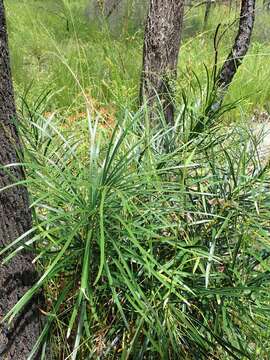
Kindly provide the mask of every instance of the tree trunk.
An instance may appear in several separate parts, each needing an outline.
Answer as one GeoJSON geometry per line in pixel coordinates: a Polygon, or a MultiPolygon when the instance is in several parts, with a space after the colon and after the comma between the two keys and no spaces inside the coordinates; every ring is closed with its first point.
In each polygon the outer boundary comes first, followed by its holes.
{"type": "MultiPolygon", "coordinates": [[[[15,118],[16,114],[10,68],[5,17],[4,10],[3,0],[0,0],[0,166],[19,162],[18,153],[21,147],[16,128],[13,122],[15,118]]],[[[9,328],[5,324],[0,326],[0,358],[4,360],[25,360],[33,346],[39,334],[39,312],[36,303],[31,303],[24,310],[14,321],[14,322],[9,328]]],[[[22,186],[17,186],[0,193],[0,248],[4,247],[8,244],[27,231],[31,226],[31,215],[28,204],[28,197],[26,188],[22,186]]],[[[32,257],[30,254],[22,253],[17,256],[5,266],[0,265],[0,321],[8,310],[15,305],[21,297],[33,284],[36,278],[36,274],[32,262],[32,257]]],[[[24,178],[23,169],[14,166],[8,172],[0,169],[0,189],[24,178]]]]}
{"type": "Polygon", "coordinates": [[[208,21],[210,13],[212,2],[212,0],[207,0],[206,5],[204,19],[203,30],[206,30],[208,23],[208,21]]]}
{"type": "Polygon", "coordinates": [[[158,106],[159,102],[161,102],[165,120],[168,124],[173,124],[174,118],[173,92],[172,87],[177,75],[177,68],[180,45],[184,6],[184,0],[150,0],[149,8],[145,31],[143,55],[143,67],[140,94],[140,101],[142,105],[146,101],[148,106],[150,119],[153,120],[155,112],[158,106]]]}
{"type": "MultiPolygon", "coordinates": [[[[105,19],[107,19],[111,16],[114,11],[117,11],[117,9],[122,1],[123,0],[102,0],[104,1],[97,0],[95,5],[96,7],[105,19]]],[[[88,6],[91,7],[91,4],[88,6]]]]}
{"type": "Polygon", "coordinates": [[[117,10],[117,8],[121,2],[123,0],[115,0],[111,5],[111,6],[106,14],[106,19],[107,19],[111,16],[113,12],[117,10]]]}
{"type": "Polygon", "coordinates": [[[221,93],[222,99],[227,89],[231,83],[249,48],[252,33],[255,17],[255,0],[242,0],[241,4],[241,8],[238,32],[232,49],[222,67],[219,73],[216,81],[217,87],[221,93]]]}

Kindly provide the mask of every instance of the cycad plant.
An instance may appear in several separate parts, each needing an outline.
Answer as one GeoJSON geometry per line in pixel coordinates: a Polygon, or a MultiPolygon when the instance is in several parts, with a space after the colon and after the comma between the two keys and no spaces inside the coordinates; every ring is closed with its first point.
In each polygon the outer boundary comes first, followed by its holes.
{"type": "Polygon", "coordinates": [[[126,110],[118,115],[119,119],[113,128],[101,129],[99,115],[90,113],[72,129],[67,130],[59,116],[52,114],[46,118],[36,112],[22,122],[21,129],[25,144],[25,156],[22,164],[27,172],[27,179],[22,182],[29,188],[34,219],[33,228],[1,252],[6,262],[23,249],[34,251],[40,268],[40,279],[8,313],[3,321],[11,321],[37,292],[43,289],[47,300],[41,310],[45,317],[43,331],[29,359],[41,348],[41,359],[228,359],[263,358],[269,351],[267,328],[269,324],[269,213],[270,198],[268,190],[269,175],[268,166],[260,168],[254,151],[248,146],[250,139],[245,129],[224,129],[218,121],[220,115],[215,114],[216,123],[192,132],[191,124],[202,119],[200,112],[187,98],[174,127],[164,125],[154,129],[148,124],[146,108],[133,115],[126,110]]]}

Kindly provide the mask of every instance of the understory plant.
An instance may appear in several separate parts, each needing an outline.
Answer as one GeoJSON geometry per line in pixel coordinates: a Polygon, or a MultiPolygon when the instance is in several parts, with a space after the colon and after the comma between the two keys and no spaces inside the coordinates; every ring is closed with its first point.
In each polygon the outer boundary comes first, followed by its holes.
{"type": "Polygon", "coordinates": [[[34,113],[29,109],[20,125],[25,151],[23,163],[13,166],[24,166],[28,177],[20,183],[29,188],[34,221],[32,229],[1,251],[6,263],[21,250],[25,249],[36,253],[35,261],[40,270],[40,279],[6,315],[4,321],[11,321],[35,294],[43,290],[46,298],[41,311],[44,316],[44,326],[39,339],[28,359],[33,359],[37,349],[41,348],[41,359],[249,359],[262,358],[269,353],[269,259],[270,252],[269,235],[269,164],[261,166],[251,136],[246,128],[225,127],[220,120],[224,107],[210,120],[203,117],[199,107],[185,99],[173,127],[164,125],[163,118],[155,128],[149,124],[146,108],[134,114],[125,109],[112,126],[105,126],[100,115],[91,111],[71,129],[65,126],[65,120],[56,114],[42,115],[36,106],[34,113]]]}

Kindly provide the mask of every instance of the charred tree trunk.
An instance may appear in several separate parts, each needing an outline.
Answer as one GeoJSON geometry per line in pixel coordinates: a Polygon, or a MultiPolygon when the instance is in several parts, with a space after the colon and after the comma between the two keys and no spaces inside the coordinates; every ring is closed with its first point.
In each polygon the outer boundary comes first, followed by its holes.
{"type": "Polygon", "coordinates": [[[111,6],[106,15],[106,19],[107,19],[111,16],[114,11],[116,11],[116,10],[120,4],[122,0],[115,0],[111,5],[111,6]]]}
{"type": "Polygon", "coordinates": [[[205,30],[208,24],[208,21],[210,13],[212,2],[212,0],[207,0],[206,5],[204,18],[203,29],[205,30]]]}
{"type": "MultiPolygon", "coordinates": [[[[20,162],[19,161],[18,153],[21,147],[16,128],[14,122],[16,114],[10,68],[5,17],[4,11],[3,0],[0,1],[0,189],[9,185],[16,181],[23,179],[24,175],[22,169],[18,167],[11,167],[8,172],[1,168],[4,165],[20,162]]],[[[39,314],[36,303],[32,303],[17,317],[12,325],[8,328],[5,324],[0,325],[0,358],[4,360],[25,360],[33,346],[39,334],[39,314]]],[[[17,186],[0,193],[0,248],[4,247],[8,244],[27,231],[31,226],[31,215],[28,204],[28,199],[27,190],[22,186],[17,186]]],[[[32,262],[32,255],[24,253],[17,256],[5,266],[0,265],[0,321],[7,312],[33,284],[36,278],[36,274],[32,262]]]]}
{"type": "Polygon", "coordinates": [[[106,19],[107,19],[111,16],[114,11],[116,11],[122,1],[123,0],[102,0],[104,1],[97,0],[96,5],[96,6],[104,17],[106,19]]]}
{"type": "Polygon", "coordinates": [[[255,0],[242,0],[241,4],[241,8],[238,32],[233,46],[218,75],[216,82],[217,87],[221,95],[222,100],[236,73],[244,58],[249,48],[255,17],[255,0]]]}
{"type": "Polygon", "coordinates": [[[150,0],[149,10],[145,30],[143,57],[143,67],[140,94],[141,105],[146,101],[148,105],[149,112],[151,120],[153,120],[155,109],[158,105],[159,101],[161,102],[165,119],[169,124],[173,124],[174,120],[174,107],[172,99],[173,95],[172,85],[177,75],[177,67],[180,45],[184,5],[184,0],[150,0]]]}

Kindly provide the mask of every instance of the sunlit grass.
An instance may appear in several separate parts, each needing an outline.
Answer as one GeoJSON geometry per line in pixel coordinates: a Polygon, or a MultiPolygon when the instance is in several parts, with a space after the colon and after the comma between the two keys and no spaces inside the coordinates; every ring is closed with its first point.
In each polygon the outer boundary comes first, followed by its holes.
{"type": "Polygon", "coordinates": [[[8,313],[4,319],[11,321],[35,293],[44,288],[47,304],[41,309],[47,320],[37,345],[43,345],[45,360],[47,351],[53,351],[55,357],[85,358],[86,356],[124,359],[143,357],[151,359],[206,358],[224,355],[224,359],[251,357],[254,352],[263,357],[267,352],[269,314],[269,193],[265,191],[269,184],[269,166],[260,168],[256,153],[248,148],[250,140],[247,129],[224,129],[219,114],[215,114],[215,122],[208,121],[200,132],[193,133],[197,122],[202,120],[200,109],[187,102],[177,118],[176,128],[160,126],[150,129],[145,111],[132,114],[127,109],[117,116],[112,127],[103,130],[100,115],[89,109],[75,127],[66,128],[65,120],[52,114],[45,117],[29,105],[20,126],[25,148],[24,166],[27,172],[26,184],[30,192],[34,219],[33,229],[15,241],[0,254],[7,254],[6,262],[20,251],[23,244],[36,253],[36,260],[42,268],[40,279],[8,313]]]}
{"type": "MultiPolygon", "coordinates": [[[[80,80],[83,88],[94,98],[103,105],[114,104],[119,108],[126,106],[136,109],[142,58],[143,29],[134,33],[120,32],[116,35],[111,33],[99,23],[90,22],[85,15],[85,1],[73,2],[65,4],[61,1],[53,2],[24,1],[7,1],[11,52],[15,85],[18,95],[24,95],[30,88],[29,95],[40,93],[46,88],[59,92],[50,105],[52,109],[82,109],[83,103],[81,91],[65,64],[69,65],[80,80]],[[67,31],[67,20],[70,24],[67,31]]],[[[213,40],[215,29],[219,22],[223,23],[222,31],[235,20],[237,14],[235,6],[230,12],[227,6],[213,6],[208,28],[201,34],[204,8],[201,6],[187,11],[185,19],[184,36],[180,53],[178,88],[179,92],[188,90],[194,71],[203,83],[206,82],[204,64],[209,68],[213,67],[214,55],[213,40]]],[[[251,113],[254,108],[269,108],[269,84],[266,80],[269,76],[269,66],[270,48],[266,41],[265,24],[269,22],[269,15],[262,11],[262,5],[258,4],[258,8],[252,45],[238,73],[226,99],[230,102],[243,98],[241,110],[232,114],[232,120],[240,119],[240,112],[251,113]]],[[[231,46],[235,33],[235,25],[228,28],[224,38],[220,45],[218,63],[221,66],[231,46]]]]}

